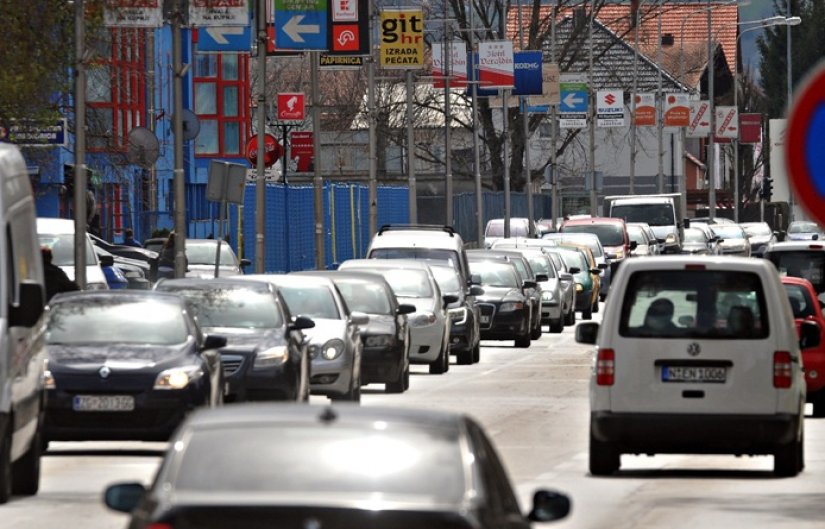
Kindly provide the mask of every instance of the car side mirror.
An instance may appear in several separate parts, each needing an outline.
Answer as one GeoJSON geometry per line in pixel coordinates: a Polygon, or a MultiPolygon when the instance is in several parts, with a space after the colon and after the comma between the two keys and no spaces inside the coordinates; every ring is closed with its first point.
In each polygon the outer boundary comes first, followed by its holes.
{"type": "Polygon", "coordinates": [[[33,327],[43,313],[44,309],[44,290],[41,284],[24,282],[19,284],[20,292],[20,301],[18,305],[9,304],[9,327],[33,327]]]}
{"type": "Polygon", "coordinates": [[[571,507],[571,502],[568,496],[557,492],[545,490],[537,490],[533,496],[533,504],[530,512],[527,517],[528,521],[539,522],[547,522],[564,518],[570,513],[571,507]]]}
{"type": "Polygon", "coordinates": [[[691,223],[690,219],[686,218],[684,219],[683,220],[683,228],[688,229],[686,228],[690,228],[691,223]]]}
{"type": "Polygon", "coordinates": [[[820,328],[818,324],[812,321],[803,321],[800,326],[799,339],[799,345],[801,349],[806,349],[816,347],[820,344],[820,328]]]}
{"type": "Polygon", "coordinates": [[[600,275],[602,271],[598,268],[594,268],[590,270],[591,273],[595,275],[600,275]]]}
{"type": "Polygon", "coordinates": [[[469,294],[472,296],[480,296],[484,295],[485,291],[482,287],[476,285],[472,285],[470,289],[469,294]]]}
{"type": "Polygon", "coordinates": [[[525,280],[522,284],[522,288],[527,289],[534,289],[538,286],[536,281],[529,280],[525,280]]]}
{"type": "Polygon", "coordinates": [[[719,243],[723,243],[724,241],[725,240],[717,237],[715,242],[719,243]]]}
{"type": "Polygon", "coordinates": [[[206,334],[204,340],[202,350],[208,350],[219,349],[226,346],[227,342],[227,337],[223,335],[213,334],[206,334]]]}
{"type": "Polygon", "coordinates": [[[560,273],[559,276],[560,280],[569,282],[573,282],[574,278],[572,274],[568,273],[560,273]]]}
{"type": "Polygon", "coordinates": [[[482,279],[480,274],[472,274],[470,277],[470,284],[473,285],[481,285],[482,283],[482,279]]]}
{"type": "Polygon", "coordinates": [[[251,265],[251,260],[244,258],[240,260],[240,267],[243,268],[247,267],[251,265]]]}
{"type": "Polygon", "coordinates": [[[599,323],[589,322],[583,322],[576,327],[575,336],[576,343],[589,344],[596,344],[599,327],[599,323]]]}
{"type": "Polygon", "coordinates": [[[350,314],[350,322],[355,325],[363,326],[369,323],[369,316],[362,312],[355,311],[350,314]]]}
{"type": "Polygon", "coordinates": [[[600,263],[597,265],[599,269],[606,269],[608,268],[608,264],[606,263],[600,263]]]}
{"type": "Polygon", "coordinates": [[[411,304],[399,304],[399,305],[397,309],[397,314],[402,315],[410,314],[416,312],[416,309],[417,310],[415,306],[411,304]]]}
{"type": "Polygon", "coordinates": [[[536,274],[536,282],[545,282],[549,281],[549,278],[547,274],[536,274]]]}
{"type": "Polygon", "coordinates": [[[98,259],[100,266],[105,267],[110,267],[114,266],[114,257],[111,255],[101,255],[98,259]]]}
{"type": "Polygon", "coordinates": [[[107,507],[112,510],[125,513],[130,513],[136,509],[142,500],[146,492],[145,487],[139,483],[122,483],[108,486],[104,494],[104,502],[107,507]]]}
{"type": "Polygon", "coordinates": [[[289,326],[289,330],[301,330],[313,328],[315,327],[315,322],[311,318],[304,316],[300,316],[295,317],[289,326]]]}
{"type": "Polygon", "coordinates": [[[568,269],[569,273],[574,275],[580,273],[581,271],[581,269],[577,267],[572,267],[568,269]]]}
{"type": "Polygon", "coordinates": [[[631,241],[630,244],[630,250],[635,250],[637,247],[637,242],[635,241],[631,241]]]}

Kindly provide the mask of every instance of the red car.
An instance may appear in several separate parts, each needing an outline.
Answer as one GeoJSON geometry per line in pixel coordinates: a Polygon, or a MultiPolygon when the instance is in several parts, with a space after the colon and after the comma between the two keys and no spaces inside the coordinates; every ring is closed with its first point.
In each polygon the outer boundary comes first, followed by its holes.
{"type": "Polygon", "coordinates": [[[820,343],[813,347],[802,349],[802,354],[807,390],[807,402],[813,403],[813,413],[815,417],[825,417],[825,373],[825,320],[820,304],[813,286],[808,280],[796,277],[784,276],[782,282],[788,295],[798,331],[803,321],[813,321],[820,327],[820,343]]]}

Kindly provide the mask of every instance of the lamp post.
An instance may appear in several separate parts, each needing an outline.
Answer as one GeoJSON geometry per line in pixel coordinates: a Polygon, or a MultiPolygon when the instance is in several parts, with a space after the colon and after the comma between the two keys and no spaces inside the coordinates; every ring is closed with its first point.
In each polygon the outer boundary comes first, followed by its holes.
{"type": "MultiPolygon", "coordinates": [[[[792,104],[792,42],[790,26],[797,25],[801,22],[801,17],[791,17],[791,0],[787,0],[787,5],[786,14],[788,20],[795,19],[799,20],[794,24],[787,24],[788,28],[786,34],[786,86],[786,97],[787,101],[786,112],[786,119],[789,118],[792,104]]],[[[790,185],[788,186],[791,221],[795,220],[793,192],[790,185]]]]}

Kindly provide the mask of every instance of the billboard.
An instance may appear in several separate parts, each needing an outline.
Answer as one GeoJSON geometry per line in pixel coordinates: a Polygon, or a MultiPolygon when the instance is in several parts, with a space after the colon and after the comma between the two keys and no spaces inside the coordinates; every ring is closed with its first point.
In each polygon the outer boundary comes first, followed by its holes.
{"type": "Polygon", "coordinates": [[[380,67],[390,69],[419,69],[424,67],[424,32],[423,11],[419,8],[399,8],[395,9],[385,8],[380,11],[380,67]]]}

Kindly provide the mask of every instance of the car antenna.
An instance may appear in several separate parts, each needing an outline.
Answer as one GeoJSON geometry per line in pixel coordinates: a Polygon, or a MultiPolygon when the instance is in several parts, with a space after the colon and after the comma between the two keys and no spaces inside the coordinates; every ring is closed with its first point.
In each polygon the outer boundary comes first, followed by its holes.
{"type": "Polygon", "coordinates": [[[319,420],[323,423],[329,424],[335,421],[338,417],[338,415],[332,407],[326,407],[319,416],[319,420]]]}

